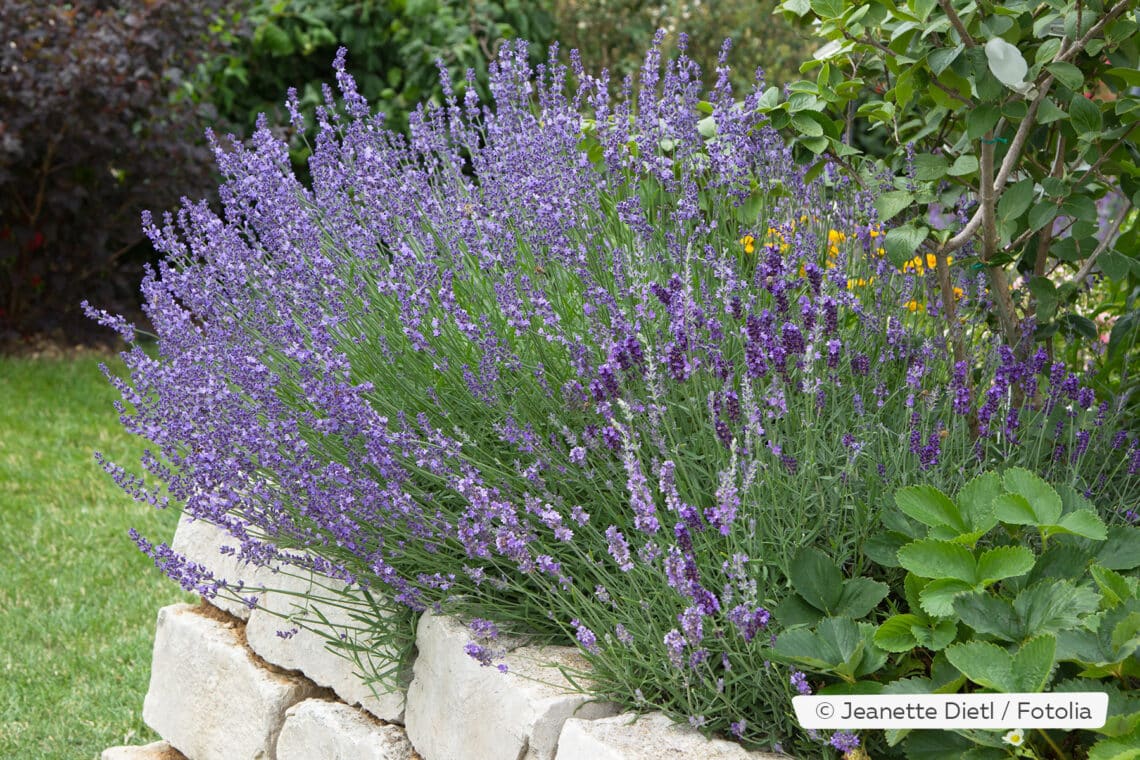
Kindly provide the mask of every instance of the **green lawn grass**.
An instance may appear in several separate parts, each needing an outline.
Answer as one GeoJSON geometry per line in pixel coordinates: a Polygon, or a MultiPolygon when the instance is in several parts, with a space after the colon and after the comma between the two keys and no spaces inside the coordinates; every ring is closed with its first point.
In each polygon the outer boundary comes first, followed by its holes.
{"type": "Polygon", "coordinates": [[[99,357],[86,355],[67,359],[0,357],[0,758],[95,758],[107,746],[144,743],[155,738],[141,721],[142,700],[148,684],[155,616],[160,606],[189,598],[162,576],[131,542],[126,531],[132,526],[152,539],[170,541],[178,515],[134,502],[119,490],[92,458],[94,449],[134,471],[143,444],[124,433],[111,403],[118,397],[98,370],[99,357]]]}

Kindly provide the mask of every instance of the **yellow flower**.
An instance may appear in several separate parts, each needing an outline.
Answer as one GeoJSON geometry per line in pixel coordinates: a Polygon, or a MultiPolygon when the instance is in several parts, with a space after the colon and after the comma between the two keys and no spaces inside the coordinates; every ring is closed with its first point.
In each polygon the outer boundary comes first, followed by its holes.
{"type": "Polygon", "coordinates": [[[872,239],[878,237],[882,234],[880,226],[873,226],[869,228],[869,234],[872,239]]]}
{"type": "Polygon", "coordinates": [[[955,286],[952,288],[955,300],[960,300],[964,296],[964,292],[962,288],[955,286]]]}
{"type": "Polygon", "coordinates": [[[905,306],[909,311],[919,313],[923,313],[925,310],[923,305],[918,303],[915,299],[911,299],[910,301],[906,302],[905,306]]]}
{"type": "Polygon", "coordinates": [[[749,235],[746,235],[738,241],[743,245],[746,254],[750,254],[754,253],[755,247],[755,240],[753,236],[749,235]]]}
{"type": "Polygon", "coordinates": [[[875,252],[877,256],[884,256],[886,253],[885,249],[881,247],[878,247],[875,252]]]}
{"type": "Polygon", "coordinates": [[[849,291],[857,287],[864,287],[874,283],[874,277],[864,279],[866,278],[848,279],[846,287],[849,291]]]}
{"type": "Polygon", "coordinates": [[[1003,741],[1015,747],[1020,747],[1024,742],[1024,732],[1020,729],[1013,729],[1005,734],[1003,737],[1003,741]]]}

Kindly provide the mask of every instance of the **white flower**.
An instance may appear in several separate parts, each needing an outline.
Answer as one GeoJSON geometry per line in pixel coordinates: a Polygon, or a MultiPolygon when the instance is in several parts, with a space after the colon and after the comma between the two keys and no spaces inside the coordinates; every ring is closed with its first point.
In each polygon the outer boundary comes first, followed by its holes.
{"type": "Polygon", "coordinates": [[[1005,734],[1003,737],[1003,741],[1015,747],[1021,746],[1024,742],[1024,732],[1020,729],[1013,729],[1005,734]]]}

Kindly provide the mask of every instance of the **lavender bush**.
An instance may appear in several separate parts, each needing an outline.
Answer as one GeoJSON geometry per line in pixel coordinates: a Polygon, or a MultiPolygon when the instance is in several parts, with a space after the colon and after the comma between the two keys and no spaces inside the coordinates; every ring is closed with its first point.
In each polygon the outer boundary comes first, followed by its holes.
{"type": "MultiPolygon", "coordinates": [[[[826,750],[796,727],[788,701],[805,679],[768,663],[769,608],[786,595],[786,566],[799,547],[817,545],[859,573],[891,492],[917,480],[951,490],[977,471],[1019,464],[1086,491],[1112,520],[1128,519],[1117,508],[1136,491],[1140,454],[1136,438],[1112,429],[1111,414],[1075,376],[1039,353],[1022,362],[992,338],[984,320],[987,294],[977,272],[955,269],[971,354],[955,362],[931,297],[936,262],[916,261],[899,271],[881,256],[872,198],[829,173],[810,183],[756,110],[763,76],[742,101],[729,89],[726,44],[711,92],[685,53],[664,65],[656,45],[623,100],[610,102],[608,82],[556,58],[532,71],[521,43],[504,50],[490,76],[494,103],[449,97],[445,107],[416,111],[408,139],[389,131],[358,94],[340,56],[335,65],[341,103],[328,91],[312,147],[310,188],[294,179],[286,150],[264,123],[249,143],[227,150],[216,140],[223,213],[195,202],[145,228],[166,259],[143,283],[158,353],[136,344],[126,355],[131,379],[113,379],[124,395],[123,423],[155,444],[142,463],[158,487],[108,462],[107,468],[133,496],[219,524],[241,540],[240,557],[259,564],[283,560],[376,592],[406,616],[374,616],[377,640],[407,630],[407,612],[438,608],[471,620],[471,656],[494,664],[499,631],[577,644],[593,667],[590,690],[631,708],[656,709],[755,747],[777,744],[815,756],[826,750]]],[[[138,536],[139,544],[187,587],[215,594],[222,581],[138,536]]],[[[102,313],[130,341],[133,327],[102,313]]]]}

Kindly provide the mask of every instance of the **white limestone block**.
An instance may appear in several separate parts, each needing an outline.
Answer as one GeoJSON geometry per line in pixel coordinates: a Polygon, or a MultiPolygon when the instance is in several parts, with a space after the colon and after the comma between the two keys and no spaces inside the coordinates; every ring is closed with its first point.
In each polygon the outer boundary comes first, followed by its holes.
{"type": "MultiPolygon", "coordinates": [[[[330,688],[345,702],[362,707],[376,717],[388,722],[402,723],[404,716],[404,694],[401,690],[385,691],[380,684],[371,685],[362,678],[354,661],[329,648],[329,639],[311,628],[336,636],[344,635],[361,643],[360,622],[353,619],[348,605],[355,605],[358,613],[372,613],[365,604],[345,595],[344,583],[288,567],[264,580],[270,590],[262,595],[257,609],[251,614],[246,630],[246,638],[251,649],[267,661],[283,668],[300,671],[319,685],[330,688]],[[297,622],[290,621],[287,616],[294,616],[297,622]],[[278,632],[291,635],[279,637],[278,632]]],[[[355,654],[366,659],[359,667],[373,672],[387,670],[396,658],[396,653],[376,652],[355,654]]]]}
{"type": "Polygon", "coordinates": [[[293,706],[288,711],[276,746],[277,760],[408,760],[412,757],[412,747],[403,730],[399,726],[381,723],[360,710],[338,702],[310,699],[293,706]]]}
{"type": "Polygon", "coordinates": [[[570,719],[565,722],[558,745],[557,760],[653,760],[699,758],[703,760],[778,760],[781,756],[763,752],[749,752],[737,744],[725,740],[709,739],[687,725],[678,724],[662,713],[652,713],[640,716],[629,713],[597,720],[570,719]]]}
{"type": "MultiPolygon", "coordinates": [[[[245,582],[240,597],[259,596],[274,575],[272,570],[241,562],[232,554],[221,554],[222,547],[240,548],[240,543],[225,530],[205,520],[196,520],[184,513],[179,522],[171,546],[174,551],[209,569],[216,579],[224,579],[235,588],[239,582],[245,582]]],[[[250,608],[231,591],[224,590],[214,598],[208,600],[211,604],[243,620],[250,616],[250,608]]]]}
{"type": "Polygon", "coordinates": [[[138,746],[119,746],[106,749],[101,753],[100,760],[186,760],[185,756],[163,740],[146,745],[138,746]]]}
{"type": "Polygon", "coordinates": [[[587,666],[575,649],[566,647],[519,647],[504,657],[508,672],[482,666],[463,651],[472,636],[465,626],[455,619],[425,613],[420,620],[417,638],[418,656],[413,669],[414,677],[409,688],[405,720],[408,737],[425,760],[552,760],[564,722],[571,717],[591,719],[615,714],[615,706],[591,702],[586,695],[575,692],[558,670],[546,665],[554,661],[579,670],[587,666]]]}
{"type": "Polygon", "coordinates": [[[177,603],[159,610],[150,684],[143,706],[143,720],[164,739],[192,760],[269,760],[272,756],[287,708],[319,692],[318,687],[302,678],[268,669],[242,643],[242,625],[209,608],[177,603]]]}

